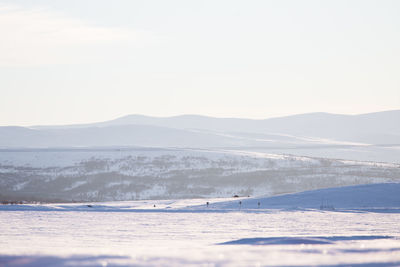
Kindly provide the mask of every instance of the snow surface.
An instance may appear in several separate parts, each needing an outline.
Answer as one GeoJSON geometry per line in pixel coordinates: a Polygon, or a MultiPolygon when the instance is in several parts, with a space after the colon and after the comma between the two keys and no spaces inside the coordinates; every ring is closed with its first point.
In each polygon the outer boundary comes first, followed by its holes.
{"type": "MultiPolygon", "coordinates": [[[[383,208],[387,213],[391,210],[400,212],[400,183],[384,183],[380,184],[374,184],[351,186],[313,190],[292,194],[287,194],[278,196],[266,197],[242,198],[232,201],[214,203],[208,207],[209,209],[232,210],[238,210],[281,209],[290,209],[305,208],[318,209],[344,210],[342,209],[367,210],[378,211],[383,208]]],[[[205,209],[204,205],[194,208],[197,209],[205,209]]]]}
{"type": "Polygon", "coordinates": [[[318,190],[269,198],[209,199],[140,201],[82,204],[0,205],[0,266],[189,266],[350,266],[400,266],[400,219],[399,184],[378,184],[372,185],[318,190]],[[294,199],[305,207],[310,203],[310,195],[317,198],[322,195],[332,197],[336,195],[345,203],[352,203],[351,208],[346,204],[340,204],[336,210],[323,210],[308,208],[281,208],[294,199]],[[240,199],[243,203],[262,200],[272,205],[268,208],[264,205],[259,209],[231,209],[240,199]],[[371,199],[369,209],[364,209],[363,202],[354,202],[354,196],[364,200],[371,199]],[[282,204],[279,209],[271,204],[279,197],[282,204]],[[210,206],[202,205],[206,201],[210,201],[210,206]],[[218,205],[218,209],[213,209],[212,205],[218,205]]]}

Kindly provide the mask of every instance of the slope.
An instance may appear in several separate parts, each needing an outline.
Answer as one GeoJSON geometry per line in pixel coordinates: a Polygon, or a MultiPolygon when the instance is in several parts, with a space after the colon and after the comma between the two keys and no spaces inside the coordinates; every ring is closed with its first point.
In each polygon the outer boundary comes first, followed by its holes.
{"type": "MultiPolygon", "coordinates": [[[[300,208],[327,209],[331,210],[336,209],[356,209],[379,208],[400,208],[400,183],[379,183],[377,184],[359,185],[312,190],[298,193],[268,197],[244,198],[232,201],[218,203],[210,205],[210,209],[222,210],[255,209],[283,209],[300,208]]],[[[204,205],[193,208],[196,209],[205,209],[204,205]]]]}

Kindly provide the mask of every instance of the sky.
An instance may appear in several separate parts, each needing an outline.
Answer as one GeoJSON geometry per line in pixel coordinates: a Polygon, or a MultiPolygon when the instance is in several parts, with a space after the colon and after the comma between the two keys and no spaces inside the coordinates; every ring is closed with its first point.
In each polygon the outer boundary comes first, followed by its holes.
{"type": "Polygon", "coordinates": [[[400,108],[400,1],[378,0],[358,0],[305,1],[289,0],[263,1],[207,0],[201,1],[107,0],[11,0],[0,0],[0,125],[35,125],[85,123],[109,120],[129,114],[140,114],[163,117],[184,114],[198,114],[219,117],[234,117],[259,119],[311,112],[325,112],[347,114],[359,114],[400,108]]]}

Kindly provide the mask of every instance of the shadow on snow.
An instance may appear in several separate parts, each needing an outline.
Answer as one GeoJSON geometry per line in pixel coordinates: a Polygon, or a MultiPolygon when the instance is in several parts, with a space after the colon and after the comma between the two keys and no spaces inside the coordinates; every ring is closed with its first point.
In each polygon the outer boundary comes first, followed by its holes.
{"type": "Polygon", "coordinates": [[[220,243],[220,245],[286,245],[309,244],[332,244],[337,241],[351,241],[368,240],[385,239],[389,239],[393,237],[387,236],[380,236],[376,235],[374,236],[325,236],[303,237],[270,237],[264,238],[260,237],[256,238],[246,238],[220,243]]]}

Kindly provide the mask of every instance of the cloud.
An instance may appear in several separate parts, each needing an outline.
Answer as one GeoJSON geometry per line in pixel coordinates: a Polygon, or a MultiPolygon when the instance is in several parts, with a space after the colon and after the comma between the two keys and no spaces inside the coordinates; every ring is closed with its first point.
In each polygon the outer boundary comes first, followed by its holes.
{"type": "Polygon", "coordinates": [[[149,32],[131,29],[112,27],[102,27],[90,24],[89,22],[74,18],[67,17],[54,11],[41,8],[31,9],[27,9],[16,6],[4,5],[0,5],[0,66],[24,66],[39,65],[71,63],[84,60],[89,60],[103,53],[98,53],[104,46],[127,45],[131,46],[140,45],[145,45],[149,43],[154,42],[155,38],[153,34],[149,32]]]}

